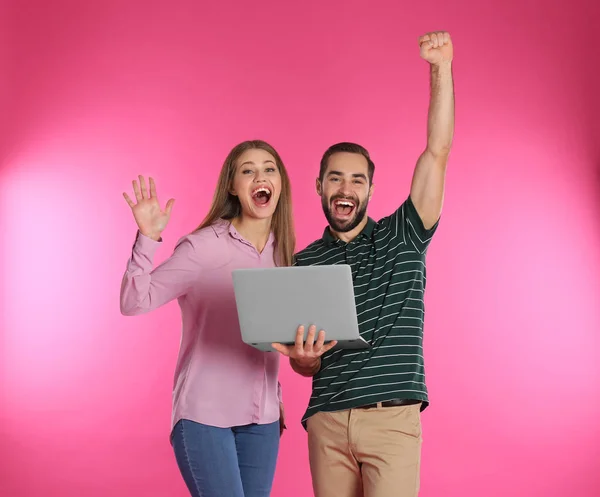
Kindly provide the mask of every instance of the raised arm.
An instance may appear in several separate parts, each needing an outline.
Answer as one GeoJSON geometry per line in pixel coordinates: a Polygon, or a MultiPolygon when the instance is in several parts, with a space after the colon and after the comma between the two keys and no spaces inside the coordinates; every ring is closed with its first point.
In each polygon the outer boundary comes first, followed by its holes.
{"type": "Polygon", "coordinates": [[[180,240],[172,255],[153,270],[153,261],[154,255],[160,243],[138,232],[136,240],[121,283],[120,302],[121,314],[129,316],[142,314],[155,309],[185,294],[192,285],[198,282],[201,275],[201,266],[195,249],[190,240],[186,238],[180,240]]]}
{"type": "Polygon", "coordinates": [[[424,225],[425,229],[429,229],[435,225],[441,214],[443,202],[446,169],[452,143],[454,131],[454,90],[452,70],[453,46],[450,36],[447,32],[436,32],[421,36],[419,40],[421,57],[430,64],[430,78],[431,90],[427,126],[427,142],[425,150],[418,159],[413,176],[410,195],[413,203],[424,225]]]}
{"type": "Polygon", "coordinates": [[[200,266],[197,254],[191,241],[185,238],[180,241],[171,257],[153,270],[153,257],[161,242],[161,234],[168,222],[174,201],[169,199],[164,212],[160,207],[153,178],[150,178],[150,191],[147,190],[144,178],[140,175],[139,182],[133,181],[133,187],[136,198],[134,203],[125,192],[125,199],[131,208],[139,230],[121,285],[120,302],[121,313],[125,315],[135,315],[150,311],[184,294],[187,290],[199,278],[200,266]]]}

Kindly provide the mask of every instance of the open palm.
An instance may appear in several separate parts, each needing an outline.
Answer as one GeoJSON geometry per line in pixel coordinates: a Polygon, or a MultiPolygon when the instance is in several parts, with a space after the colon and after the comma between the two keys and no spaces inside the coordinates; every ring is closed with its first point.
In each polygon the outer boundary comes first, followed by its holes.
{"type": "Polygon", "coordinates": [[[144,177],[139,175],[139,184],[135,179],[132,183],[137,203],[133,202],[126,192],[122,194],[131,208],[140,232],[144,235],[157,240],[160,238],[160,234],[165,228],[169,220],[172,208],[174,203],[174,199],[170,199],[166,205],[164,211],[161,209],[158,197],[156,191],[156,187],[153,178],[149,177],[149,183],[150,191],[147,190],[144,177]]]}

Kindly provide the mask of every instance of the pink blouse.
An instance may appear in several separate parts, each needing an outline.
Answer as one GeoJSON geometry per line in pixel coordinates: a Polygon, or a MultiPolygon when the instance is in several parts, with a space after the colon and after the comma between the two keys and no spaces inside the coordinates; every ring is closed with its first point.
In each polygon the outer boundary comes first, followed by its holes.
{"type": "Polygon", "coordinates": [[[279,420],[279,404],[282,400],[280,385],[278,381],[279,354],[275,352],[262,352],[242,343],[231,274],[232,270],[240,268],[273,267],[274,239],[271,235],[261,254],[242,237],[229,222],[221,220],[215,224],[180,239],[171,257],[153,270],[153,257],[161,243],[138,233],[122,282],[120,302],[122,315],[132,316],[148,312],[177,298],[181,310],[182,318],[181,343],[174,376],[172,428],[181,418],[216,427],[229,427],[250,424],[266,424],[279,420]]]}

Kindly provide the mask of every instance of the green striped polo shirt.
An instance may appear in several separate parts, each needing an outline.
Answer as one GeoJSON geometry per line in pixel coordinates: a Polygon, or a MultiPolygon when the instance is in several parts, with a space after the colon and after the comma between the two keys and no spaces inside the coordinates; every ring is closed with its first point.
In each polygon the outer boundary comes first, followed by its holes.
{"type": "Polygon", "coordinates": [[[347,264],[351,267],[360,335],[372,346],[368,349],[356,350],[335,349],[323,354],[320,371],[312,378],[312,392],[307,410],[302,419],[305,429],[307,418],[320,411],[338,411],[394,399],[414,399],[422,401],[421,410],[425,409],[429,402],[425,379],[423,348],[424,296],[426,281],[426,251],[438,224],[426,230],[409,196],[394,213],[376,222],[370,218],[362,232],[353,240],[348,243],[333,237],[327,227],[322,237],[295,255],[295,266],[347,264]]]}

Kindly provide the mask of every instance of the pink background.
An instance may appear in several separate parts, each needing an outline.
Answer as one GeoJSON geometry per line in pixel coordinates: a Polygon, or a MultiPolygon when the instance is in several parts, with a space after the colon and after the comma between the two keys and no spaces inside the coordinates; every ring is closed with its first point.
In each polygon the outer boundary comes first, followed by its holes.
{"type": "MultiPolygon", "coordinates": [[[[504,0],[486,8],[476,1],[368,2],[352,0],[285,2],[221,2],[6,0],[1,4],[0,49],[0,238],[1,399],[0,486],[1,496],[186,496],[168,441],[172,376],[179,340],[179,312],[175,302],[143,318],[124,318],[118,312],[119,283],[136,229],[122,194],[136,174],[155,175],[161,197],[178,199],[159,260],[169,255],[176,239],[196,226],[207,210],[221,163],[233,144],[256,136],[274,143],[291,171],[300,249],[320,235],[325,222],[313,187],[321,153],[333,142],[352,139],[369,147],[377,165],[371,215],[378,218],[391,212],[408,193],[413,166],[424,145],[429,73],[418,53],[417,36],[433,29],[448,29],[454,38],[457,103],[456,139],[449,169],[444,218],[429,253],[426,335],[426,357],[432,405],[425,413],[421,497],[590,497],[600,495],[600,109],[597,23],[600,9],[594,0],[504,0]]],[[[309,381],[294,376],[285,362],[282,373],[289,428],[284,437],[272,496],[303,497],[312,496],[305,433],[299,423],[309,392],[309,381]]]]}

